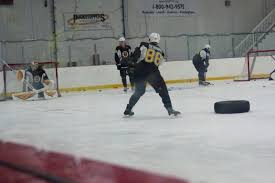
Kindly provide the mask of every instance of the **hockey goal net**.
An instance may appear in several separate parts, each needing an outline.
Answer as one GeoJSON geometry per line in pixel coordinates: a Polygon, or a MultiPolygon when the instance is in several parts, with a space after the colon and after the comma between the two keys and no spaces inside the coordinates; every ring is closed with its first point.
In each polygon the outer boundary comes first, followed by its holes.
{"type": "MultiPolygon", "coordinates": [[[[35,88],[31,86],[33,85],[33,81],[38,79],[34,77],[30,79],[28,78],[27,80],[27,71],[31,69],[31,63],[15,63],[17,64],[12,64],[4,65],[6,64],[1,64],[0,71],[0,100],[5,100],[15,98],[12,96],[27,93],[33,90],[35,88]],[[22,79],[20,81],[18,74],[20,74],[22,79]]],[[[51,82],[51,86],[48,88],[39,93],[45,93],[44,98],[48,99],[46,98],[60,97],[59,83],[58,72],[58,63],[56,62],[49,61],[47,62],[35,62],[37,65],[45,71],[48,77],[48,80],[52,81],[51,82]]],[[[30,98],[34,99],[38,98],[38,93],[36,93],[30,98]]],[[[45,87],[46,89],[46,84],[45,87]]]]}
{"type": "Polygon", "coordinates": [[[275,49],[273,50],[254,50],[250,51],[246,54],[245,61],[241,74],[237,77],[236,76],[235,81],[247,81],[261,79],[275,79],[275,49]]]}

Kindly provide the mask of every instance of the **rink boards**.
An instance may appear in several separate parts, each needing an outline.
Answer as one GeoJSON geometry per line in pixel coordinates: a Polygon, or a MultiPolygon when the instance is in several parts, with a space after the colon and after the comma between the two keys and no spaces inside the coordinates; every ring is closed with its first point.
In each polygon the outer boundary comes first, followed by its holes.
{"type": "MultiPolygon", "coordinates": [[[[121,87],[121,80],[120,75],[118,71],[114,65],[104,65],[100,66],[72,67],[63,68],[59,68],[59,78],[60,88],[61,92],[75,92],[91,90],[96,90],[117,88],[121,87]]],[[[245,59],[243,58],[229,58],[227,59],[213,59],[211,60],[209,69],[207,74],[208,80],[223,80],[230,79],[232,80],[241,74],[243,70],[245,59]]],[[[197,73],[191,61],[174,61],[172,62],[167,62],[160,67],[161,72],[167,83],[188,83],[197,81],[197,73]]],[[[253,74],[257,75],[259,77],[265,77],[268,73],[272,71],[275,66],[275,62],[271,62],[269,59],[261,58],[261,60],[257,61],[255,67],[253,74]]],[[[16,86],[11,85],[8,92],[10,92],[17,89],[16,86]]],[[[0,81],[4,80],[0,71],[0,81]]],[[[1,81],[0,88],[2,92],[3,86],[1,81]]]]}

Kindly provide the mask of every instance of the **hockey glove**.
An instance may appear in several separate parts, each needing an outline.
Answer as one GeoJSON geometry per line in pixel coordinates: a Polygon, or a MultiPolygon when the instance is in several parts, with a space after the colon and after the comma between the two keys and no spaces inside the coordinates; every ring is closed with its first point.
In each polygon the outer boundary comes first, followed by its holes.
{"type": "Polygon", "coordinates": [[[117,64],[116,67],[117,65],[117,70],[121,70],[121,64],[117,64]]]}

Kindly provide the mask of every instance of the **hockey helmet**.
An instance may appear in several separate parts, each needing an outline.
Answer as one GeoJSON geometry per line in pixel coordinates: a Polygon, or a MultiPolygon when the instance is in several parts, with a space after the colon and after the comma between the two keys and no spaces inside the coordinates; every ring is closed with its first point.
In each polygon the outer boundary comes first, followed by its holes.
{"type": "Polygon", "coordinates": [[[211,48],[212,47],[208,44],[207,43],[204,47],[204,49],[206,49],[210,50],[211,48]]]}
{"type": "Polygon", "coordinates": [[[149,36],[149,42],[159,43],[160,41],[160,34],[158,33],[151,33],[149,36]]]}
{"type": "Polygon", "coordinates": [[[121,42],[125,42],[127,40],[123,37],[120,37],[118,41],[121,42]]]}

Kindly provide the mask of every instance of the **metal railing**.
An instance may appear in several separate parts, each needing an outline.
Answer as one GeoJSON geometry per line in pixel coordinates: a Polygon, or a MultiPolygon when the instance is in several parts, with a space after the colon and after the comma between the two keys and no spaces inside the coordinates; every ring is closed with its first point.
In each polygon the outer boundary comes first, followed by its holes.
{"type": "Polygon", "coordinates": [[[275,8],[251,31],[251,34],[247,35],[234,49],[236,56],[243,56],[250,50],[255,47],[258,43],[264,39],[266,34],[275,26],[275,8]]]}

